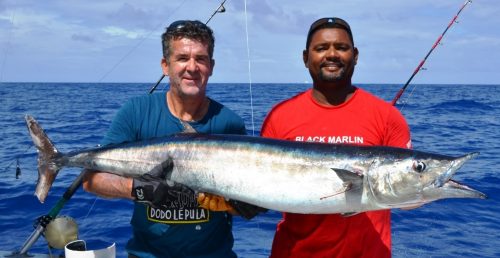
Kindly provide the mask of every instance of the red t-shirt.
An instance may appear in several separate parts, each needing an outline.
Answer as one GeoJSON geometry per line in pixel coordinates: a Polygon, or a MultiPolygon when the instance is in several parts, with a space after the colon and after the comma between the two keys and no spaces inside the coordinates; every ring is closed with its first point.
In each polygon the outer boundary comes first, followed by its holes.
{"type": "MultiPolygon", "coordinates": [[[[314,101],[311,93],[311,89],[300,94],[275,106],[265,119],[261,133],[263,137],[300,141],[327,142],[341,144],[392,146],[396,147],[411,148],[409,128],[404,118],[397,109],[384,101],[363,90],[358,88],[350,99],[341,105],[329,107],[323,106],[314,101]]],[[[337,214],[317,215],[284,213],[282,221],[278,224],[272,247],[271,257],[391,257],[391,247],[390,210],[366,212],[349,217],[344,217],[337,214]]]]}

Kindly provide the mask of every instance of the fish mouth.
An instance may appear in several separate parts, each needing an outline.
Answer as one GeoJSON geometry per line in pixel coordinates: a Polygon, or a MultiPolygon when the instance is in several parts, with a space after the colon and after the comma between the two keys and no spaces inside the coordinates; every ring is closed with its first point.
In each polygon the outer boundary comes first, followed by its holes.
{"type": "Polygon", "coordinates": [[[470,187],[453,180],[448,180],[441,188],[440,186],[440,191],[442,191],[442,193],[445,193],[447,198],[472,198],[487,199],[487,195],[470,187]]]}
{"type": "Polygon", "coordinates": [[[462,156],[457,158],[450,162],[450,164],[448,168],[445,173],[441,174],[434,182],[433,186],[440,187],[442,187],[451,180],[452,177],[456,172],[459,169],[469,160],[479,155],[479,152],[474,152],[462,156]]]}
{"type": "Polygon", "coordinates": [[[455,159],[451,162],[446,172],[439,176],[432,185],[424,189],[424,198],[430,200],[446,198],[473,198],[486,199],[487,195],[468,186],[460,183],[451,179],[451,178],[456,172],[459,169],[463,166],[465,162],[475,157],[480,153],[474,152],[462,156],[455,159]]]}
{"type": "Polygon", "coordinates": [[[440,199],[449,198],[470,198],[487,199],[487,195],[481,192],[467,186],[458,182],[453,180],[449,180],[440,187],[434,187],[425,189],[423,193],[423,199],[428,201],[432,201],[440,199]]]}

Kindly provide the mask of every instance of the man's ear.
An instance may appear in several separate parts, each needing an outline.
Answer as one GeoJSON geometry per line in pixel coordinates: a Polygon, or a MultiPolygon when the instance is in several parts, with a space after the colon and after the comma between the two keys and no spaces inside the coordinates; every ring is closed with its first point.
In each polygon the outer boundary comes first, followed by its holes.
{"type": "Polygon", "coordinates": [[[213,59],[211,59],[211,67],[209,75],[210,77],[212,75],[215,64],[215,60],[213,59]]]}
{"type": "Polygon", "coordinates": [[[161,67],[164,75],[167,76],[168,76],[168,63],[166,59],[164,58],[162,58],[161,61],[161,67]]]}
{"type": "Polygon", "coordinates": [[[304,50],[303,51],[303,61],[306,68],[308,68],[308,50],[306,49],[304,50]]]}
{"type": "Polygon", "coordinates": [[[357,48],[355,46],[354,51],[354,62],[355,66],[357,64],[359,52],[357,48]]]}

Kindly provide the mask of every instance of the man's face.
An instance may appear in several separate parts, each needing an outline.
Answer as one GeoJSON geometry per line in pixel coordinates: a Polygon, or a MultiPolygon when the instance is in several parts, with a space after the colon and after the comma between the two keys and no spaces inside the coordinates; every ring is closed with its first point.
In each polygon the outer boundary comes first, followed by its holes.
{"type": "Polygon", "coordinates": [[[209,56],[208,51],[208,46],[200,42],[186,38],[181,38],[172,41],[170,45],[170,55],[167,60],[162,58],[162,68],[165,75],[169,76],[170,82],[170,89],[175,93],[182,97],[188,97],[205,96],[206,86],[209,78],[212,74],[214,62],[209,56]]]}
{"type": "Polygon", "coordinates": [[[303,51],[303,57],[305,65],[308,69],[314,82],[336,82],[343,81],[347,79],[350,81],[358,58],[358,50],[353,46],[348,34],[345,30],[338,28],[324,28],[315,32],[312,36],[309,49],[303,51]]]}

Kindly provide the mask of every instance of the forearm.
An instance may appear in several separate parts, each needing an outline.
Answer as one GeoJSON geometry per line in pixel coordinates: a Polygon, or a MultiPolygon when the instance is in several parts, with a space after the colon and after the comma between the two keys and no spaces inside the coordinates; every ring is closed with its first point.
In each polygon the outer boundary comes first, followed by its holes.
{"type": "Polygon", "coordinates": [[[107,198],[118,198],[133,199],[131,194],[133,181],[132,179],[105,172],[86,172],[83,182],[83,189],[88,192],[93,193],[99,196],[107,198]]]}

